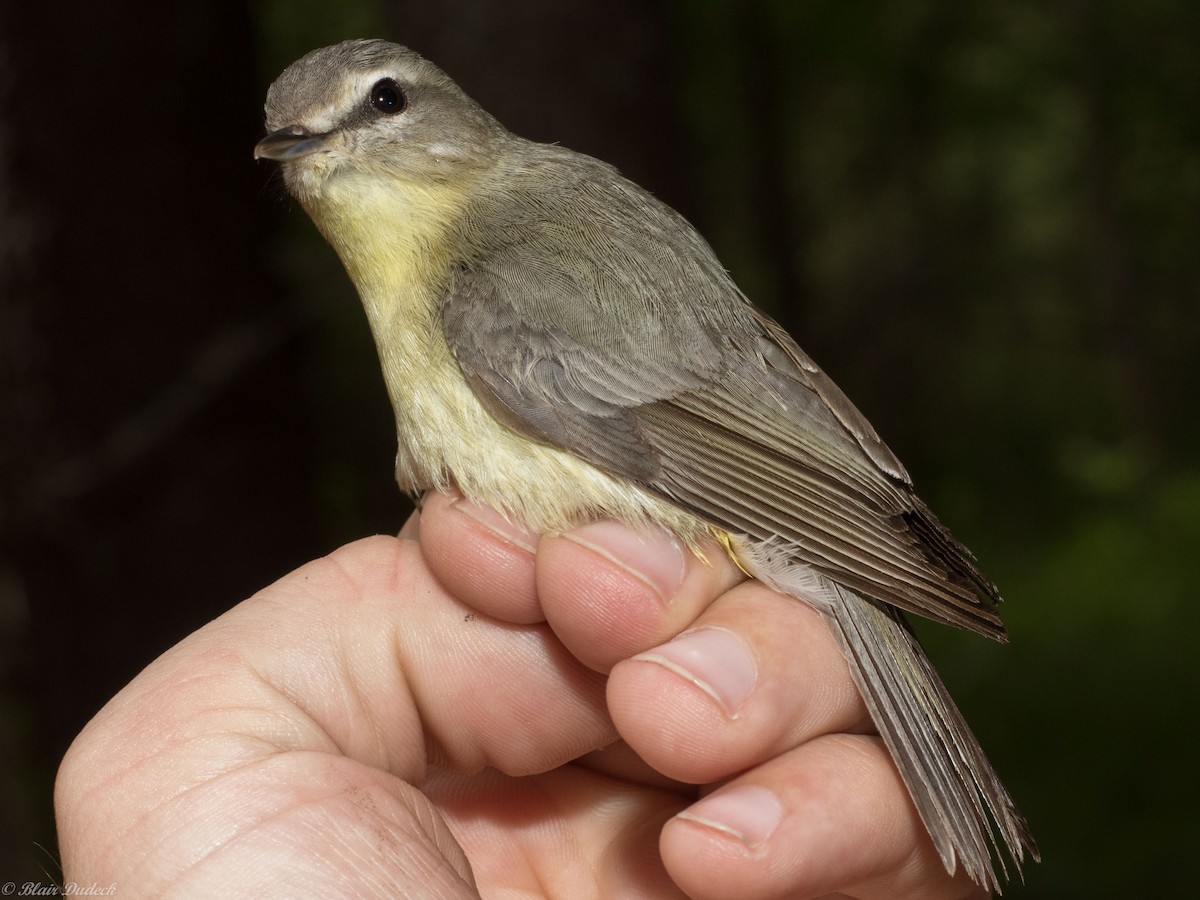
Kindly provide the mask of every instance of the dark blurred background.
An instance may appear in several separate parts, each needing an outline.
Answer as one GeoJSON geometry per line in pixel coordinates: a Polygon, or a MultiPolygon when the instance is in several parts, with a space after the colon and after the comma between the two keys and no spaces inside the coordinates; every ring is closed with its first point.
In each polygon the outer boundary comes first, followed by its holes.
{"type": "Polygon", "coordinates": [[[1046,859],[1010,897],[1188,896],[1198,843],[1195,638],[1200,631],[1200,485],[1197,363],[1200,286],[1200,5],[1183,0],[1024,2],[785,0],[464,0],[327,4],[318,0],[160,4],[13,1],[0,10],[0,883],[57,875],[50,795],[57,760],[89,717],[159,652],[281,574],[354,538],[398,529],[407,510],[392,481],[393,427],[363,313],[336,260],[282,189],[272,166],[252,161],[266,87],[285,65],[311,48],[352,36],[388,36],[429,55],[514,131],[605,157],[696,221],[751,297],[775,313],[851,395],[910,468],[924,497],[973,549],[1002,588],[1013,642],[1007,649],[938,628],[923,629],[939,666],[1033,825],[1046,859]]]}

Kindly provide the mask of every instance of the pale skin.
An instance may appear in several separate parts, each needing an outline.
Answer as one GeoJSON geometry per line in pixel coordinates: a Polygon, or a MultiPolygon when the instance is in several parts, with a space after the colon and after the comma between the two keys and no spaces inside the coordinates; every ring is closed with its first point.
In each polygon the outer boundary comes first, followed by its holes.
{"type": "Polygon", "coordinates": [[[729,898],[952,898],[986,896],[966,879],[948,877],[851,682],[845,663],[818,614],[749,580],[714,546],[701,563],[664,533],[641,536],[610,521],[540,538],[454,496],[433,493],[399,536],[359,540],[286,576],[165,653],[110,702],[75,741],[61,767],[55,797],[65,881],[117,885],[118,896],[299,896],[729,898]]]}

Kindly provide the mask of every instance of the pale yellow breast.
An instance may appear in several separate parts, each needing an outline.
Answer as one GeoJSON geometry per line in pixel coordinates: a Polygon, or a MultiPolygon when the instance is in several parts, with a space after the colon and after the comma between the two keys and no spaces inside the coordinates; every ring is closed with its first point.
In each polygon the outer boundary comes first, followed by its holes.
{"type": "Polygon", "coordinates": [[[440,293],[452,256],[445,224],[454,220],[465,199],[463,189],[352,177],[333,179],[324,192],[318,209],[308,210],[342,259],[361,296],[375,338],[396,419],[398,440],[397,478],[402,488],[412,490],[456,484],[465,496],[506,511],[539,532],[562,530],[589,519],[611,516],[636,525],[651,522],[665,525],[694,546],[707,530],[697,519],[631,484],[614,479],[571,454],[534,443],[497,422],[474,396],[444,340],[439,313],[440,293]]]}

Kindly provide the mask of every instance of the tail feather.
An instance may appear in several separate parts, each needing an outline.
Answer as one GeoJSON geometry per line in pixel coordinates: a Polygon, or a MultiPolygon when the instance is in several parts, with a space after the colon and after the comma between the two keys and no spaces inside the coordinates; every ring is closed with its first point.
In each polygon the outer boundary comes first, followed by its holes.
{"type": "Polygon", "coordinates": [[[1028,826],[899,610],[862,597],[806,567],[785,558],[779,547],[743,539],[734,543],[743,567],[773,588],[801,598],[821,611],[841,645],[858,688],[947,870],[953,874],[960,865],[975,882],[999,894],[1008,876],[1007,854],[1019,875],[1025,854],[1038,861],[1039,853],[1028,826]]]}

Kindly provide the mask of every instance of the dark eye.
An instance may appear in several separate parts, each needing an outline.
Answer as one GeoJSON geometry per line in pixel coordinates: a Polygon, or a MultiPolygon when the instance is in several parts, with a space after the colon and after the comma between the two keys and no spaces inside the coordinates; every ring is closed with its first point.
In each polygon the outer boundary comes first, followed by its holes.
{"type": "Polygon", "coordinates": [[[401,112],[407,107],[407,99],[403,91],[393,79],[382,79],[372,87],[369,96],[371,105],[379,112],[386,115],[393,115],[401,112]]]}

